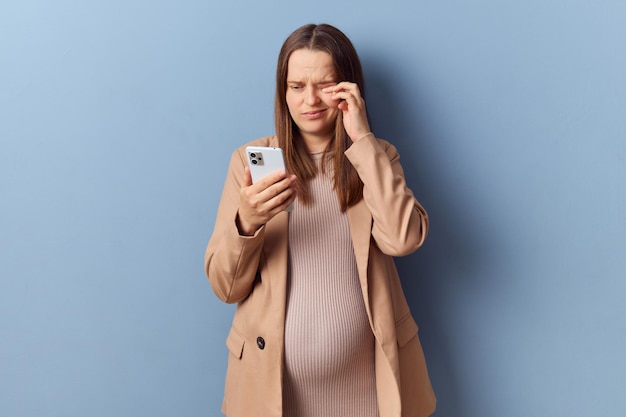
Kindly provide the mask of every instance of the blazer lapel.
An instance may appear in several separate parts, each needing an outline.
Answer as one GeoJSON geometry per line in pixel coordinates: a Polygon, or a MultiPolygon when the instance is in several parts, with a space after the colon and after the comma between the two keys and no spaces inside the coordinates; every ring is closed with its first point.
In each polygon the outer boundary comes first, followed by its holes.
{"type": "Polygon", "coordinates": [[[271,285],[274,291],[278,291],[278,295],[286,297],[286,288],[288,261],[288,226],[289,212],[283,212],[278,214],[269,222],[265,225],[263,252],[271,278],[271,285]]]}
{"type": "Polygon", "coordinates": [[[355,257],[357,265],[359,277],[364,298],[367,312],[370,318],[372,318],[369,305],[367,273],[372,223],[372,216],[363,199],[361,201],[347,210],[348,219],[355,257]]]}

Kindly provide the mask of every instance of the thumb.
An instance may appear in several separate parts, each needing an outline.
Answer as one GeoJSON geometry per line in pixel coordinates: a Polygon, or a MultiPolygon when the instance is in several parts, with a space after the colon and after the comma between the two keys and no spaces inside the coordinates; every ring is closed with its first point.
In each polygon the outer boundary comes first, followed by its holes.
{"type": "Polygon", "coordinates": [[[250,170],[250,168],[246,166],[244,172],[243,182],[243,186],[247,187],[252,185],[252,180],[250,170]]]}

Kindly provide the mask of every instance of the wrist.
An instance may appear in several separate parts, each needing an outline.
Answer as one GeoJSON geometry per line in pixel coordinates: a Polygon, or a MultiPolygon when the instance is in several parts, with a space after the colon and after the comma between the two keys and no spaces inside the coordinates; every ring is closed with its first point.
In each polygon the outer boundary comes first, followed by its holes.
{"type": "Polygon", "coordinates": [[[366,131],[368,132],[362,133],[356,136],[358,138],[354,140],[352,141],[355,142],[356,142],[370,135],[374,136],[372,135],[374,134],[370,131],[366,131]]]}
{"type": "Polygon", "coordinates": [[[256,232],[261,226],[260,225],[256,225],[243,221],[238,213],[236,217],[236,226],[240,235],[243,236],[253,236],[256,232]]]}

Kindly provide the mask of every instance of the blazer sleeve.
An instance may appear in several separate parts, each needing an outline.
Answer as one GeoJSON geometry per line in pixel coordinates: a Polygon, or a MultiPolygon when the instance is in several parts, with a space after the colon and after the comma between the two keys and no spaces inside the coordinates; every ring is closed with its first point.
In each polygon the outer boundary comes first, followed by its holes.
{"type": "Polygon", "coordinates": [[[261,227],[253,236],[241,236],[236,225],[236,218],[239,206],[240,190],[243,179],[245,161],[243,153],[240,148],[232,154],[227,176],[218,208],[213,234],[208,243],[204,258],[205,271],[216,296],[226,303],[236,303],[246,298],[252,289],[257,272],[263,244],[265,226],[261,227]]]}
{"type": "Polygon", "coordinates": [[[395,147],[388,142],[376,139],[373,134],[368,134],[354,143],[346,150],[345,155],[357,171],[364,184],[363,195],[364,201],[373,217],[372,236],[380,250],[384,253],[391,256],[404,256],[416,250],[424,243],[428,230],[428,216],[425,210],[415,198],[411,190],[407,187],[399,155],[395,147]]]}

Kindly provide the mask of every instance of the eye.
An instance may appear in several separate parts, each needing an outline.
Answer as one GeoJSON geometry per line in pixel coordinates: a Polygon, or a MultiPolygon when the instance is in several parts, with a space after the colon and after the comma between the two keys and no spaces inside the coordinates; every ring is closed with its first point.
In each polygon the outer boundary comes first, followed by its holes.
{"type": "Polygon", "coordinates": [[[298,92],[302,90],[304,88],[300,85],[296,84],[292,84],[288,87],[293,91],[298,92]]]}

